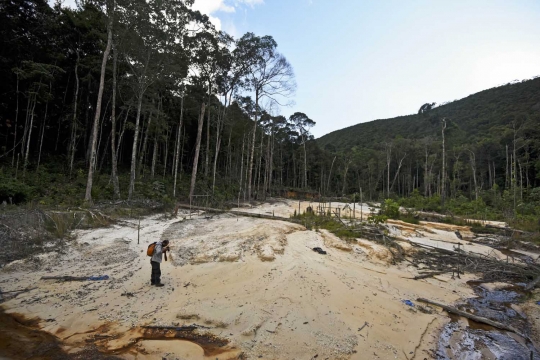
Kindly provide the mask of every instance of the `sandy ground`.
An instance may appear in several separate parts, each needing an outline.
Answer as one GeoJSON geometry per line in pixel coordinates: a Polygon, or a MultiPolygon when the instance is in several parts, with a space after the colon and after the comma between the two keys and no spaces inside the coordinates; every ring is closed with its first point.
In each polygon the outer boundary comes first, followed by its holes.
{"type": "MultiPolygon", "coordinates": [[[[308,231],[302,226],[286,222],[228,215],[201,215],[190,218],[182,214],[173,219],[163,216],[152,216],[141,221],[140,244],[137,244],[137,227],[135,223],[124,222],[109,228],[78,232],[76,241],[62,254],[56,252],[43,255],[34,260],[13,262],[0,271],[0,288],[5,291],[23,288],[36,288],[3,303],[7,311],[41,318],[40,327],[62,339],[68,348],[78,349],[90,338],[100,337],[98,347],[112,351],[129,348],[120,355],[127,359],[234,359],[242,353],[249,359],[432,359],[439,329],[450,320],[445,313],[434,309],[431,314],[418,311],[418,306],[410,307],[402,302],[423,297],[450,304],[461,298],[474,296],[466,281],[473,279],[470,274],[455,280],[446,275],[417,281],[410,279],[418,272],[405,263],[390,267],[391,254],[383,247],[367,240],[346,243],[327,232],[308,231]],[[168,339],[143,339],[140,326],[149,325],[179,326],[190,324],[204,325],[205,331],[229,342],[219,353],[210,353],[194,342],[168,339]],[[166,238],[172,242],[170,260],[162,264],[164,288],[150,287],[150,267],[145,248],[150,242],[166,238]],[[53,275],[89,276],[94,275],[110,275],[110,281],[58,282],[39,278],[53,275]],[[327,250],[327,256],[313,251],[313,246],[327,250]]],[[[410,240],[453,243],[454,229],[439,229],[423,223],[412,231],[403,224],[391,224],[395,233],[410,240]]],[[[298,202],[283,201],[248,210],[279,216],[291,214],[298,202]]],[[[404,250],[410,251],[410,244],[403,243],[404,250]]]]}
{"type": "Polygon", "coordinates": [[[248,204],[240,204],[240,207],[232,209],[247,212],[266,215],[271,215],[288,218],[292,216],[296,213],[304,213],[308,207],[318,213],[323,210],[326,214],[329,210],[333,213],[337,211],[345,219],[352,219],[367,221],[367,217],[374,211],[378,211],[377,202],[371,206],[366,203],[360,203],[326,202],[324,203],[308,201],[279,199],[275,199],[271,203],[267,203],[260,206],[254,207],[248,204]]]}

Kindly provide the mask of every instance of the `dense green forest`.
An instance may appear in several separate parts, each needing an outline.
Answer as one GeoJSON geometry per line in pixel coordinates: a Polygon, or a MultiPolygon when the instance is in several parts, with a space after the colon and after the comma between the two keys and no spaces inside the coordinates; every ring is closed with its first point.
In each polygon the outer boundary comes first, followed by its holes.
{"type": "Polygon", "coordinates": [[[497,87],[474,94],[462,99],[443,104],[427,103],[421,106],[417,114],[363,123],[325,135],[317,140],[318,145],[327,151],[336,154],[341,163],[338,167],[342,173],[342,193],[358,192],[362,187],[370,198],[400,198],[403,205],[437,211],[449,210],[456,213],[504,219],[530,216],[531,227],[539,227],[540,196],[540,77],[497,87]]]}
{"type": "Polygon", "coordinates": [[[445,104],[425,103],[417,114],[359,124],[313,140],[310,130],[316,122],[300,111],[286,117],[279,114],[287,111],[296,89],[293,69],[271,36],[257,36],[249,32],[237,39],[214,28],[207,17],[192,9],[193,0],[133,1],[114,0],[80,1],[76,10],[58,4],[51,7],[46,0],[8,0],[0,4],[0,202],[15,203],[34,201],[43,204],[80,204],[113,199],[128,200],[154,198],[170,203],[203,195],[219,201],[261,199],[289,188],[329,197],[347,196],[352,199],[375,200],[393,198],[410,207],[478,216],[536,219],[540,211],[540,78],[500,86],[445,104]]]}
{"type": "Polygon", "coordinates": [[[0,3],[0,77],[0,143],[1,149],[0,200],[17,203],[37,199],[43,204],[90,202],[97,200],[161,197],[168,202],[200,194],[244,198],[261,197],[273,187],[298,183],[292,179],[306,173],[302,147],[310,138],[309,129],[315,123],[302,113],[296,113],[288,118],[279,115],[279,103],[287,105],[295,91],[293,68],[277,49],[277,44],[271,36],[256,36],[249,32],[237,40],[214,28],[207,17],[191,9],[193,0],[137,1],[80,1],[76,9],[65,8],[58,4],[51,8],[45,0],[11,0],[0,3]]]}

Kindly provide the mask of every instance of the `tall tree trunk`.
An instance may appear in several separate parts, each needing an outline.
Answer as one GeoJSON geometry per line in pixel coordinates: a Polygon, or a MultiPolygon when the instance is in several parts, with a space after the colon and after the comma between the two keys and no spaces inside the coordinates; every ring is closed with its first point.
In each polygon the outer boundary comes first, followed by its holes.
{"type": "Polygon", "coordinates": [[[83,146],[85,150],[85,166],[87,166],[89,158],[90,147],[88,146],[91,134],[91,131],[87,131],[89,127],[90,108],[91,110],[90,98],[92,79],[90,75],[91,72],[89,71],[88,81],[88,85],[86,93],[86,102],[87,106],[85,106],[85,123],[83,129],[83,139],[84,141],[83,146]]]}
{"type": "Polygon", "coordinates": [[[77,133],[77,107],[78,103],[79,83],[78,69],[80,58],[79,51],[78,48],[76,52],[77,58],[75,68],[75,77],[76,81],[75,94],[73,102],[73,113],[71,129],[71,133],[68,153],[69,155],[69,162],[70,176],[71,176],[73,168],[75,154],[77,133]]]}
{"type": "Polygon", "coordinates": [[[201,110],[198,121],[198,129],[196,142],[194,159],[193,163],[191,180],[190,187],[190,191],[189,195],[191,201],[194,194],[195,187],[197,174],[197,170],[199,158],[200,147],[201,143],[202,133],[204,122],[204,116],[206,103],[205,105],[204,101],[201,105],[201,110]]]}
{"type": "Polygon", "coordinates": [[[20,152],[24,158],[25,151],[26,147],[26,143],[28,134],[28,126],[30,117],[31,109],[33,105],[34,98],[34,94],[29,93],[31,94],[28,94],[27,103],[25,114],[25,123],[23,131],[22,142],[20,150],[20,152]]]}
{"type": "MultiPolygon", "coordinates": [[[[396,180],[398,177],[398,175],[402,166],[402,163],[406,156],[406,153],[400,160],[398,164],[398,169],[397,167],[396,173],[393,179],[392,183],[390,187],[390,190],[393,190],[394,184],[396,180]]],[[[398,192],[399,194],[399,191],[398,192]]]]}
{"type": "Polygon", "coordinates": [[[184,126],[183,130],[181,150],[180,151],[180,174],[179,178],[181,181],[182,175],[183,164],[184,146],[186,142],[186,127],[184,126]]]}
{"type": "Polygon", "coordinates": [[[506,159],[505,176],[505,189],[508,189],[509,187],[510,182],[509,181],[509,161],[508,148],[508,144],[506,144],[506,159]]]}
{"type": "Polygon", "coordinates": [[[270,138],[269,156],[268,167],[268,172],[267,176],[268,178],[266,186],[266,194],[268,194],[272,196],[271,186],[274,179],[274,175],[273,174],[274,169],[273,162],[274,156],[275,136],[274,134],[275,130],[273,126],[272,128],[270,138]]]}
{"type": "Polygon", "coordinates": [[[475,200],[478,200],[478,190],[476,174],[476,170],[475,155],[473,151],[469,150],[470,160],[471,170],[473,175],[473,179],[475,195],[475,200]]]}
{"type": "Polygon", "coordinates": [[[442,127],[441,131],[442,135],[442,164],[441,185],[441,200],[443,209],[444,209],[445,203],[446,190],[445,186],[446,172],[446,166],[445,145],[445,136],[446,122],[446,118],[443,118],[442,123],[442,127]]]}
{"type": "MultiPolygon", "coordinates": [[[[25,178],[26,166],[27,168],[31,139],[33,124],[33,122],[35,114],[35,109],[37,102],[37,92],[35,96],[34,94],[34,100],[31,112],[29,123],[28,134],[26,138],[26,149],[24,158],[23,169],[23,178],[25,178]]],[[[38,90],[39,92],[39,87],[38,90]]]]}
{"type": "Polygon", "coordinates": [[[119,159],[120,147],[122,143],[123,138],[126,127],[127,120],[129,116],[129,113],[131,109],[132,108],[128,107],[126,114],[124,118],[123,125],[122,123],[121,129],[118,140],[118,143],[116,147],[116,160],[118,163],[119,159]]]}
{"type": "MultiPolygon", "coordinates": [[[[37,166],[37,170],[39,170],[40,163],[41,157],[44,134],[46,126],[48,111],[48,107],[49,101],[47,101],[45,109],[45,113],[44,118],[42,125],[42,129],[41,131],[39,151],[38,158],[37,166]]],[[[52,83],[50,83],[49,88],[52,93],[52,83]]]]}
{"type": "Polygon", "coordinates": [[[163,178],[165,178],[167,172],[168,164],[168,155],[169,147],[170,131],[169,133],[170,128],[167,124],[166,130],[165,145],[164,157],[163,164],[163,178]]]}
{"type": "Polygon", "coordinates": [[[115,199],[119,199],[120,197],[119,181],[118,176],[117,155],[116,142],[116,101],[117,79],[117,63],[118,53],[117,49],[113,46],[112,48],[113,52],[113,78],[112,101],[111,124],[111,136],[112,176],[114,196],[115,199]]]}
{"type": "Polygon", "coordinates": [[[210,138],[211,110],[211,94],[210,87],[209,87],[208,108],[207,110],[208,116],[206,134],[206,143],[205,162],[204,175],[206,179],[208,177],[209,165],[210,142],[210,138]]]}
{"type": "Polygon", "coordinates": [[[348,171],[351,161],[352,160],[348,159],[345,162],[345,166],[343,179],[343,183],[341,195],[344,197],[347,184],[347,175],[348,171]]]}
{"type": "Polygon", "coordinates": [[[259,155],[258,164],[257,174],[256,178],[257,184],[256,186],[257,190],[257,199],[261,198],[260,197],[260,180],[261,172],[262,162],[264,143],[264,133],[265,132],[261,131],[261,139],[259,155]]]}
{"type": "MultiPolygon", "coordinates": [[[[105,147],[103,151],[103,155],[101,158],[98,174],[102,172],[103,165],[107,157],[107,153],[109,148],[109,143],[111,135],[110,131],[105,142],[105,147]]],[[[99,155],[98,157],[97,159],[99,159],[99,155]]],[[[98,148],[99,150],[99,145],[98,148]]],[[[99,154],[99,152],[97,153],[99,154]]]]}
{"type": "MultiPolygon", "coordinates": [[[[392,145],[391,143],[389,144],[385,144],[386,149],[386,153],[387,173],[387,197],[391,196],[390,195],[390,173],[391,155],[392,145]]],[[[383,196],[384,198],[384,193],[383,196]]]]}
{"type": "MultiPolygon", "coordinates": [[[[105,123],[105,118],[107,114],[108,110],[108,107],[110,103],[110,99],[109,98],[107,104],[103,113],[103,116],[100,123],[98,132],[99,136],[97,145],[96,150],[96,167],[94,167],[94,171],[96,171],[97,165],[99,161],[99,155],[101,147],[101,142],[103,134],[103,127],[105,123]]],[[[108,143],[110,135],[110,132],[109,134],[106,143],[104,152],[106,153],[108,147],[108,143]]],[[[98,172],[98,174],[101,170],[102,161],[98,172]]]]}
{"type": "Polygon", "coordinates": [[[249,200],[251,200],[252,180],[253,167],[254,161],[254,157],[256,137],[258,114],[259,108],[258,110],[259,96],[259,90],[257,87],[255,96],[256,96],[255,112],[254,117],[254,122],[252,142],[249,162],[248,169],[248,183],[247,185],[248,189],[247,194],[249,200]]]}
{"type": "Polygon", "coordinates": [[[266,153],[265,174],[264,178],[263,191],[263,198],[266,199],[266,195],[268,191],[268,189],[269,179],[271,175],[270,172],[271,158],[270,153],[272,138],[272,129],[268,137],[266,153]]]}
{"type": "Polygon", "coordinates": [[[17,142],[17,131],[18,125],[19,105],[19,76],[17,72],[16,74],[16,80],[17,78],[16,85],[16,110],[15,121],[13,145],[12,166],[13,168],[15,164],[15,156],[17,145],[16,140],[17,142]]]}
{"type": "Polygon", "coordinates": [[[154,142],[152,159],[151,166],[151,179],[154,179],[156,163],[157,159],[158,145],[158,134],[157,132],[154,136],[154,142]]]}
{"type": "Polygon", "coordinates": [[[147,142],[148,142],[149,134],[151,130],[152,117],[153,113],[154,112],[150,111],[148,122],[144,136],[144,138],[141,151],[139,155],[139,175],[142,168],[146,154],[147,142]]]}
{"type": "Polygon", "coordinates": [[[227,169],[227,174],[228,178],[232,177],[232,157],[231,146],[232,128],[230,132],[229,133],[227,149],[228,148],[227,160],[228,159],[227,169]]]}
{"type": "Polygon", "coordinates": [[[304,182],[303,186],[306,191],[307,189],[307,159],[306,144],[306,140],[304,136],[303,137],[303,143],[304,161],[304,182]]]}
{"type": "Polygon", "coordinates": [[[158,107],[156,123],[156,130],[154,133],[154,143],[152,156],[151,169],[151,179],[155,178],[154,177],[155,169],[157,158],[158,142],[158,138],[160,134],[159,125],[159,120],[161,112],[162,101],[161,96],[158,101],[158,107]]]}
{"type": "MultiPolygon", "coordinates": [[[[68,77],[66,84],[66,87],[64,93],[62,104],[62,108],[63,108],[66,102],[67,95],[70,81],[71,73],[70,74],[69,72],[68,77]]],[[[60,135],[62,119],[58,123],[57,132],[57,136],[55,144],[55,148],[54,151],[56,152],[58,148],[58,146],[60,135]]],[[[78,51],[79,49],[75,50],[78,51]]],[[[79,54],[76,55],[79,56],[79,54]]]]}
{"type": "Polygon", "coordinates": [[[182,128],[183,119],[184,101],[184,96],[182,96],[181,103],[181,109],[179,123],[178,127],[176,144],[174,166],[174,178],[173,193],[173,197],[176,196],[176,189],[177,181],[178,167],[180,156],[181,156],[180,151],[181,134],[182,128]]]}
{"type": "Polygon", "coordinates": [[[135,183],[136,174],[137,154],[137,150],[139,131],[140,118],[142,105],[142,100],[144,95],[142,89],[138,95],[137,113],[136,117],[134,137],[132,149],[131,163],[130,176],[130,183],[128,191],[128,200],[131,200],[133,195],[135,183]]]}
{"type": "Polygon", "coordinates": [[[513,191],[513,201],[514,217],[516,214],[516,209],[517,205],[516,198],[517,176],[517,170],[516,165],[517,161],[516,152],[516,133],[517,135],[516,125],[514,121],[513,126],[513,154],[511,163],[512,169],[512,174],[511,178],[513,191]]]}
{"type": "Polygon", "coordinates": [[[245,139],[245,133],[243,134],[242,143],[242,148],[240,166],[240,177],[239,175],[240,182],[239,180],[240,186],[240,192],[243,188],[243,176],[244,158],[245,139]]]}
{"type": "Polygon", "coordinates": [[[225,120],[227,105],[227,94],[225,94],[225,98],[223,110],[220,117],[218,119],[216,129],[216,142],[214,158],[213,167],[213,171],[212,192],[214,192],[216,179],[217,164],[220,148],[222,136],[223,126],[225,120]]]}
{"type": "Polygon", "coordinates": [[[97,143],[97,135],[99,122],[101,111],[101,106],[104,87],[106,66],[112,43],[112,30],[113,22],[114,2],[113,0],[112,10],[109,15],[109,19],[107,31],[108,32],[106,49],[104,51],[101,69],[99,89],[92,133],[92,142],[91,147],[90,160],[85,198],[85,201],[90,202],[92,201],[92,197],[91,192],[93,184],[93,175],[96,163],[96,159],[97,151],[96,147],[97,143]]]}
{"type": "Polygon", "coordinates": [[[336,160],[336,156],[334,156],[334,158],[332,162],[328,177],[327,187],[326,188],[326,192],[328,192],[330,187],[331,175],[335,160],[336,160]]]}

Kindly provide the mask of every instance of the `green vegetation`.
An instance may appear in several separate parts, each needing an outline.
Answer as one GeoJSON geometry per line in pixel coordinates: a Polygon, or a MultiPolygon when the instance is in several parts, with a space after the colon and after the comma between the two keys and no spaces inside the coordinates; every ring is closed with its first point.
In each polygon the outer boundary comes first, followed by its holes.
{"type": "Polygon", "coordinates": [[[313,212],[305,212],[301,214],[296,214],[296,210],[293,218],[303,225],[309,230],[326,229],[340,238],[347,241],[354,239],[359,236],[358,234],[342,223],[335,217],[322,215],[318,215],[313,212]]]}

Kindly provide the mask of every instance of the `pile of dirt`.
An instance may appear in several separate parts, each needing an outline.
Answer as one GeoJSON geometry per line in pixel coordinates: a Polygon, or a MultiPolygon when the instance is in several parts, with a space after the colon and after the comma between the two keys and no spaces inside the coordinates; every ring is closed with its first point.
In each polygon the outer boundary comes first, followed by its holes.
{"type": "Polygon", "coordinates": [[[238,217],[225,214],[213,217],[211,222],[203,218],[196,218],[173,223],[162,235],[162,239],[167,239],[175,244],[172,259],[176,265],[197,264],[212,262],[228,262],[244,260],[246,256],[255,255],[262,261],[273,261],[278,254],[283,254],[287,244],[286,235],[292,232],[305,230],[303,226],[286,222],[251,218],[247,217],[238,217]]]}

